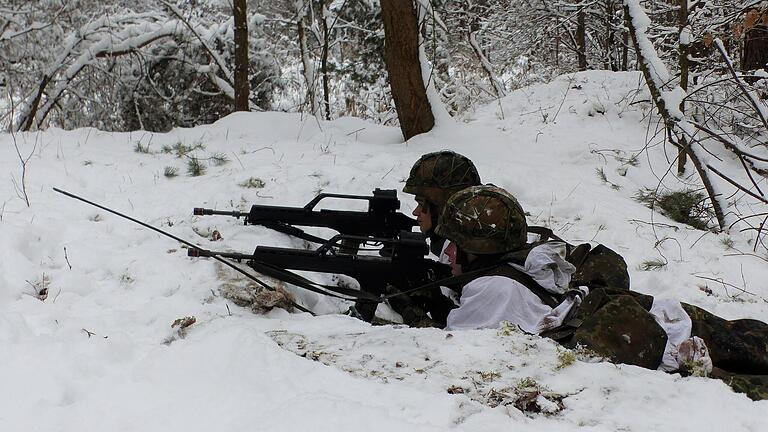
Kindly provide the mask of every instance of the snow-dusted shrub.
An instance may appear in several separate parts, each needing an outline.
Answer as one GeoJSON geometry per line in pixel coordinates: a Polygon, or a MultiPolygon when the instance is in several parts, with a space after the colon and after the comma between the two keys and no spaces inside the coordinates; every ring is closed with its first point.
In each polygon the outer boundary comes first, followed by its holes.
{"type": "MultiPolygon", "coordinates": [[[[233,20],[228,13],[212,13],[203,17],[185,13],[168,2],[145,3],[137,0],[129,6],[119,3],[77,2],[83,9],[78,9],[66,2],[60,10],[41,15],[26,9],[8,11],[0,10],[0,27],[4,27],[2,17],[11,16],[1,37],[7,41],[0,50],[0,66],[6,66],[6,80],[16,112],[6,117],[6,125],[13,120],[16,129],[27,130],[53,125],[66,128],[89,126],[110,130],[145,129],[164,132],[175,126],[190,126],[212,122],[231,112],[234,94],[232,73],[234,42],[233,20]]],[[[274,89],[280,84],[280,75],[262,31],[263,16],[251,13],[249,27],[251,102],[254,109],[270,109],[274,89]]]]}
{"type": "Polygon", "coordinates": [[[640,202],[652,209],[656,209],[666,216],[675,221],[703,230],[707,230],[714,217],[713,212],[705,194],[697,190],[663,191],[663,192],[650,189],[643,189],[636,194],[635,198],[640,202]]]}

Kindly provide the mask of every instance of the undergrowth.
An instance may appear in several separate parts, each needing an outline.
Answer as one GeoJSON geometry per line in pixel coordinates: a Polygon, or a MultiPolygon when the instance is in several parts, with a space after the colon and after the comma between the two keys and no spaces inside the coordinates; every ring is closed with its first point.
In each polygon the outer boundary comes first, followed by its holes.
{"type": "Polygon", "coordinates": [[[687,189],[679,191],[667,191],[663,192],[647,188],[644,188],[635,195],[635,199],[641,203],[652,209],[657,210],[664,215],[677,222],[685,224],[701,230],[708,230],[709,222],[713,219],[714,213],[708,202],[707,196],[700,191],[687,189]]]}

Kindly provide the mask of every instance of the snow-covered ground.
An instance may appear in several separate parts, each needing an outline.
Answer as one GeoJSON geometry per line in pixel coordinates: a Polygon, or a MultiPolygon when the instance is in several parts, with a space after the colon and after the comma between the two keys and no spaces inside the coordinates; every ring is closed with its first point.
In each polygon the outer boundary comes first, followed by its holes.
{"type": "MultiPolygon", "coordinates": [[[[321,316],[275,310],[261,316],[224,298],[219,288],[232,284],[231,276],[212,260],[188,258],[178,242],[52,191],[55,186],[121,211],[210,249],[250,252],[256,244],[302,248],[304,242],[223,216],[192,216],[192,207],[246,210],[252,203],[302,206],[319,191],[368,194],[376,187],[400,189],[412,163],[424,152],[453,149],[474,159],[483,179],[511,191],[530,214],[529,223],[549,226],[571,242],[601,242],[623,254],[630,267],[633,290],[693,303],[729,319],[747,317],[768,321],[768,268],[764,254],[752,257],[750,238],[739,233],[715,235],[683,226],[653,212],[630,198],[642,187],[655,187],[660,181],[680,189],[680,180],[667,170],[665,151],[658,144],[645,151],[648,106],[637,93],[640,74],[592,72],[561,77],[553,83],[522,89],[498,103],[479,110],[467,124],[448,124],[402,145],[399,130],[347,117],[326,123],[296,114],[256,113],[231,115],[213,125],[158,134],[139,132],[118,134],[89,129],[20,134],[14,136],[27,163],[26,186],[30,207],[19,197],[21,166],[10,134],[0,135],[0,378],[0,431],[234,431],[251,430],[390,431],[499,430],[680,431],[765,431],[767,401],[754,402],[712,379],[692,378],[601,362],[576,353],[577,361],[551,341],[511,331],[492,330],[457,332],[389,326],[374,327],[338,313],[349,305],[289,287],[299,302],[321,316]],[[193,154],[203,159],[224,155],[230,162],[217,166],[209,159],[205,175],[188,176],[186,158],[162,150],[177,145],[200,146],[193,154]],[[180,335],[170,324],[188,315],[197,320],[180,335]],[[658,271],[639,270],[649,259],[668,262],[658,271]],[[166,166],[179,169],[177,178],[165,177],[166,166]],[[223,239],[211,242],[212,230],[219,231],[223,239]],[[609,185],[595,174],[602,167],[609,185]]],[[[334,208],[361,209],[361,203],[332,201],[334,208]]],[[[416,203],[401,192],[402,210],[409,213],[416,203]]]]}

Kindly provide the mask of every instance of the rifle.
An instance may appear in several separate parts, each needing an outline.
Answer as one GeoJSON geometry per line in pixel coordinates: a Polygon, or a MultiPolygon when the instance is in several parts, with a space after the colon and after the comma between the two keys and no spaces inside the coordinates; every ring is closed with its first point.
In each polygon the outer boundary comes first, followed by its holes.
{"type": "Polygon", "coordinates": [[[252,205],[250,212],[230,211],[223,211],[205,208],[194,208],[193,213],[197,215],[223,215],[238,218],[244,218],[245,225],[259,225],[315,243],[326,243],[327,240],[306,233],[295,226],[306,226],[330,228],[348,237],[342,239],[342,243],[348,245],[347,250],[354,251],[359,247],[359,241],[353,240],[353,236],[380,238],[396,238],[401,231],[409,231],[418,223],[413,219],[398,211],[400,204],[395,190],[384,190],[376,188],[370,196],[326,193],[319,194],[303,207],[296,207],[261,205],[252,205]],[[368,211],[314,210],[318,203],[325,198],[334,198],[358,200],[368,200],[368,211]]]}
{"type": "Polygon", "coordinates": [[[425,257],[428,250],[424,234],[402,231],[394,238],[374,238],[354,236],[338,235],[317,249],[312,250],[257,246],[252,254],[217,252],[198,249],[189,249],[187,255],[197,257],[217,256],[238,261],[243,261],[254,270],[265,275],[308,289],[321,287],[335,294],[347,295],[357,299],[354,311],[358,313],[360,318],[370,322],[389,285],[403,291],[450,276],[450,267],[425,257]],[[316,284],[288,270],[307,271],[348,275],[359,282],[360,291],[316,284]],[[369,242],[374,241],[382,244],[389,252],[389,256],[358,255],[338,252],[333,246],[339,240],[347,240],[355,242],[369,242]]]}

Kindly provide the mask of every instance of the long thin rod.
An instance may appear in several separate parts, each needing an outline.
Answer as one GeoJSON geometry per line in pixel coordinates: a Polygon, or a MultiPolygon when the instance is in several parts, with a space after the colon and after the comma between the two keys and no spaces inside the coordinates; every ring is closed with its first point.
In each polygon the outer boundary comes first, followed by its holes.
{"type": "MultiPolygon", "coordinates": [[[[205,250],[187,241],[146,223],[106,207],[66,191],[54,187],[53,190],[59,193],[86,203],[131,221],[165,236],[169,237],[192,248],[199,250],[205,250]]],[[[236,266],[230,262],[214,254],[209,256],[233,269],[259,284],[264,288],[271,291],[276,291],[275,289],[259,279],[236,266]]],[[[291,302],[292,306],[302,311],[315,315],[312,311],[292,301],[291,302]]]]}

